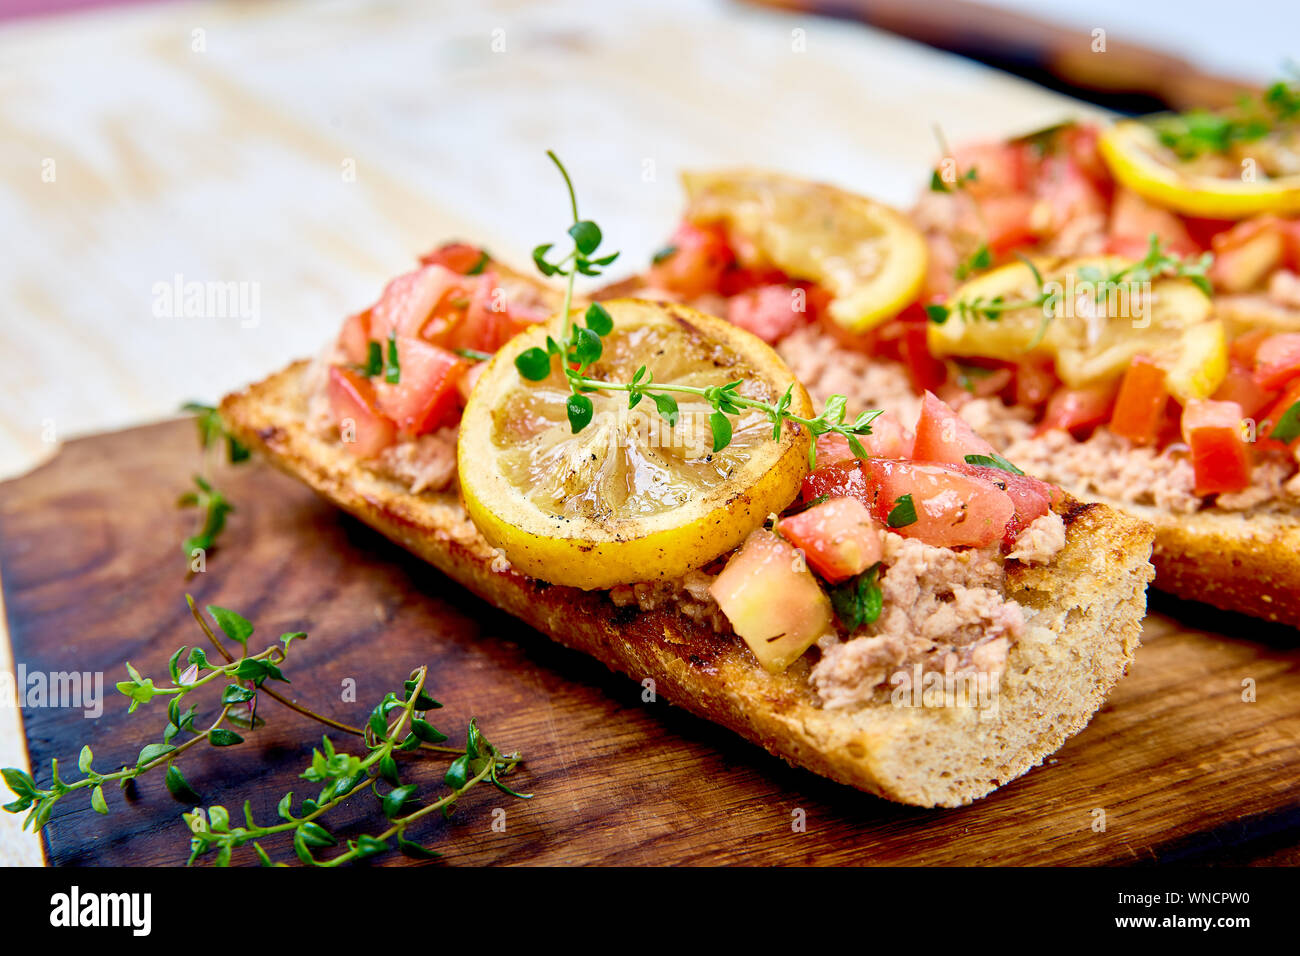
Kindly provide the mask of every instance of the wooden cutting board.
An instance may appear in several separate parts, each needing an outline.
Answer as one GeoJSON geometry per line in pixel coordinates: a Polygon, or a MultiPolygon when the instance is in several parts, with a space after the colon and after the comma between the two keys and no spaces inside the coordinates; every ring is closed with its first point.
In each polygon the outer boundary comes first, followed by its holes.
{"type": "MultiPolygon", "coordinates": [[[[47,782],[51,757],[72,768],[82,743],[91,743],[99,767],[130,762],[166,721],[160,706],[128,714],[113,686],[126,660],[162,679],[171,650],[197,641],[183,595],[239,610],[256,623],[255,647],[290,629],[310,632],[287,666],[296,698],[337,719],[360,725],[374,702],[419,664],[430,664],[432,693],[446,704],[436,723],[459,735],[472,714],[498,746],[522,749],[527,761],[514,782],[537,796],[526,803],[476,788],[450,822],[434,821],[420,835],[451,863],[616,864],[1091,864],[1162,862],[1300,863],[1300,643],[1297,632],[1164,599],[1148,620],[1137,663],[1090,725],[1044,765],[966,809],[930,810],[896,806],[801,771],[663,701],[642,703],[640,686],[516,623],[270,468],[254,463],[217,476],[237,508],[206,572],[186,582],[180,544],[194,519],[173,506],[199,461],[192,423],[177,421],[73,441],[38,471],[0,485],[0,570],[15,658],[31,671],[104,671],[104,716],[92,721],[73,709],[24,708],[23,719],[36,777],[47,782]],[[343,702],[341,689],[348,678],[356,681],[357,703],[343,702]],[[506,809],[504,833],[492,830],[496,807],[506,809]],[[1254,682],[1256,701],[1242,700],[1246,679],[1254,682]]],[[[146,777],[129,803],[113,791],[108,818],[69,797],[46,829],[48,858],[55,864],[180,864],[189,853],[180,810],[156,778],[146,777]]],[[[188,777],[207,802],[238,808],[248,795],[258,819],[271,819],[281,793],[316,789],[296,778],[319,739],[319,726],[267,700],[260,711],[270,722],[237,748],[202,749],[186,764],[188,777]]],[[[368,798],[356,817],[375,823],[368,798]]],[[[431,763],[423,782],[442,773],[431,763]]]]}

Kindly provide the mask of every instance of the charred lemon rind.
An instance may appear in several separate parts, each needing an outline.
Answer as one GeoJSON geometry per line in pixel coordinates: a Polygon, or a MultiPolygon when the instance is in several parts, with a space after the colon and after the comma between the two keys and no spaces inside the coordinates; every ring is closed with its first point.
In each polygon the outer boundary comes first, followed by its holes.
{"type": "MultiPolygon", "coordinates": [[[[679,577],[733,550],[772,513],[782,511],[796,496],[806,471],[811,436],[805,427],[786,422],[779,441],[768,436],[726,480],[681,504],[650,515],[609,515],[598,518],[540,507],[518,476],[508,475],[494,415],[504,400],[522,388],[536,387],[522,380],[512,362],[523,350],[544,344],[548,334],[558,338],[558,321],[522,332],[498,352],[479,378],[467,404],[457,445],[462,498],[473,523],[492,546],[500,549],[514,569],[549,583],[598,590],[621,584],[679,577]]],[[[616,323],[613,336],[654,323],[684,324],[715,341],[726,353],[743,356],[751,373],[762,377],[776,396],[793,386],[790,411],[803,418],[812,417],[811,400],[773,350],[756,337],[717,318],[680,306],[625,299],[603,303],[616,323]]],[[[720,385],[733,370],[724,366],[718,376],[720,385]]]]}
{"type": "Polygon", "coordinates": [[[747,258],[773,265],[794,278],[815,281],[833,295],[828,310],[831,319],[850,332],[864,332],[891,318],[917,298],[926,274],[929,253],[923,236],[903,213],[876,201],[827,185],[755,169],[683,173],[683,183],[688,196],[687,219],[697,222],[724,222],[737,245],[743,264],[747,258]]]}

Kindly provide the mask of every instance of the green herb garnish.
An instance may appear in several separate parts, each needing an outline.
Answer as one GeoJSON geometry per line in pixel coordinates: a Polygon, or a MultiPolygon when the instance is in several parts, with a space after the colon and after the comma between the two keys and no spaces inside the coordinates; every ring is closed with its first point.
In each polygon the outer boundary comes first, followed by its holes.
{"type": "Polygon", "coordinates": [[[372,378],[381,374],[383,370],[383,349],[379,342],[370,339],[367,344],[367,362],[360,371],[368,378],[372,378]]]}
{"type": "Polygon", "coordinates": [[[512,796],[528,799],[501,781],[521,760],[519,753],[505,754],[488,741],[471,717],[463,748],[440,744],[448,738],[426,721],[426,712],[442,706],[426,693],[427,667],[416,668],[403,683],[403,691],[386,693],[371,713],[365,728],[353,727],[321,715],[267,686],[267,681],[289,682],[281,669],[295,641],[307,638],[303,632],[288,632],[266,649],[250,655],[247,645],[254,626],[238,613],[211,605],[207,610],[231,648],[226,646],[187,595],[190,611],[224,663],[211,663],[201,648],[179,647],[168,662],[170,681],[159,685],[127,662],[128,679],[116,684],[118,691],[130,700],[128,712],[165,699],[168,720],[159,741],[146,745],[131,764],[109,772],[95,771],[91,746],[82,747],[77,763],[80,779],[62,779],[57,758],[51,765],[51,781],[43,787],[26,771],[9,767],[0,772],[16,799],[2,808],[9,813],[27,813],[23,826],[38,831],[47,823],[57,802],[73,792],[85,791],[95,812],[111,813],[104,788],[116,784],[123,788],[154,770],[163,770],[163,784],[176,800],[195,809],[181,815],[187,826],[192,861],[211,853],[216,866],[228,866],[236,849],[250,845],[263,865],[273,865],[262,841],[287,840],[303,864],[337,866],[396,848],[409,855],[425,858],[436,854],[406,836],[413,824],[434,813],[450,814],[462,795],[483,780],[512,796]],[[326,735],[301,777],[323,786],[318,794],[295,803],[293,791],[280,797],[275,823],[258,823],[249,800],[244,801],[242,825],[222,805],[203,806],[198,787],[185,776],[177,762],[196,747],[237,747],[245,738],[227,725],[252,730],[266,723],[257,717],[256,704],[263,695],[332,729],[361,738],[366,748],[360,755],[338,750],[326,735]],[[322,825],[325,815],[345,804],[354,805],[369,789],[385,822],[381,832],[349,839],[334,855],[321,859],[316,854],[341,842],[322,825]],[[398,758],[416,750],[452,757],[442,781],[450,791],[427,803],[416,800],[418,786],[404,783],[398,758]],[[188,702],[205,688],[221,688],[214,720],[198,725],[198,705],[188,702]]]}
{"type": "Polygon", "coordinates": [[[883,598],[878,579],[880,564],[876,563],[859,575],[830,589],[830,598],[837,618],[847,631],[851,633],[860,627],[876,622],[882,610],[883,598]]]}
{"type": "Polygon", "coordinates": [[[1297,401],[1287,408],[1279,418],[1268,437],[1285,443],[1289,443],[1297,438],[1300,438],[1300,401],[1297,401]]]}
{"type": "Polygon", "coordinates": [[[387,359],[384,371],[384,380],[390,384],[400,384],[401,378],[401,371],[395,331],[390,331],[387,346],[387,359]]]}
{"type": "MultiPolygon", "coordinates": [[[[1121,283],[1142,284],[1160,278],[1186,278],[1208,297],[1213,293],[1207,272],[1213,261],[1213,255],[1208,252],[1194,259],[1187,259],[1165,252],[1157,235],[1151,233],[1148,251],[1143,259],[1108,273],[1089,265],[1078,269],[1078,281],[1092,285],[1095,298],[1100,300],[1113,291],[1118,291],[1121,283]]],[[[1044,309],[1044,325],[1030,349],[1038,344],[1059,303],[1061,292],[1048,289],[1040,272],[1032,262],[1022,257],[1032,273],[1037,291],[1029,298],[1009,299],[1002,295],[961,299],[951,304],[934,304],[925,307],[929,320],[941,325],[955,314],[965,320],[996,320],[1006,313],[1029,309],[1044,309]]]]}
{"type": "Polygon", "coordinates": [[[996,468],[1014,475],[1025,475],[1023,471],[996,452],[990,455],[970,454],[964,456],[965,462],[970,465],[996,468]]]}
{"type": "MultiPolygon", "coordinates": [[[[775,404],[739,395],[743,379],[708,387],[654,383],[652,372],[643,364],[628,382],[610,382],[586,376],[586,370],[603,355],[603,338],[612,332],[614,323],[606,308],[595,302],[585,311],[583,326],[572,321],[571,306],[575,274],[596,275],[617,257],[618,253],[592,259],[604,237],[596,223],[579,218],[576,196],[569,174],[554,153],[546,153],[560,171],[567,188],[574,221],[568,231],[574,247],[562,260],[548,260],[553,244],[538,245],[533,252],[534,263],[544,276],[565,275],[567,279],[563,310],[565,325],[561,343],[548,336],[545,348],[535,346],[520,353],[513,362],[523,378],[536,382],[546,379],[556,367],[564,374],[571,392],[565,410],[573,433],[581,432],[591,421],[594,411],[588,392],[626,392],[629,408],[634,408],[645,398],[651,398],[660,416],[672,427],[679,419],[679,405],[671,393],[688,394],[703,398],[711,408],[710,423],[715,453],[730,445],[733,431],[729,416],[739,415],[746,408],[762,411],[773,426],[773,440],[780,440],[783,425],[788,421],[806,427],[813,437],[830,433],[843,435],[857,457],[867,457],[859,436],[871,434],[870,422],[883,412],[876,410],[863,412],[850,423],[846,421],[846,395],[832,395],[820,415],[809,419],[789,412],[794,387],[793,383],[775,404]]],[[[810,466],[815,463],[815,444],[809,450],[810,466]]]]}
{"type": "Polygon", "coordinates": [[[912,495],[908,493],[903,495],[896,500],[895,504],[888,514],[887,523],[890,528],[901,528],[915,523],[918,519],[912,495]]]}

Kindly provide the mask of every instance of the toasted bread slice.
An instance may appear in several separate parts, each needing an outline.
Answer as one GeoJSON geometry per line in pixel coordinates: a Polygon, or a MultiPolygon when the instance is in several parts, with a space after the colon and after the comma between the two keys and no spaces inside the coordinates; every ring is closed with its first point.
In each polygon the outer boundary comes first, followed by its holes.
{"type": "Polygon", "coordinates": [[[478,594],[564,645],[583,651],[639,681],[650,678],[664,698],[731,729],[796,765],[892,800],[922,806],[959,806],[980,797],[1038,764],[1084,726],[1132,660],[1144,611],[1152,535],[1151,526],[1104,505],[1072,503],[1064,512],[1068,527],[1066,546],[1048,567],[1009,565],[1007,591],[1026,608],[1026,633],[1011,649],[994,711],[967,707],[870,705],[854,710],[823,710],[808,684],[806,660],[775,676],[763,670],[742,644],[666,608],[650,612],[614,605],[607,593],[552,586],[516,573],[478,534],[454,492],[418,494],[363,467],[339,442],[315,436],[305,425],[307,401],[302,384],[308,363],[301,362],[222,401],[221,414],[231,431],[286,472],[478,594]]]}
{"type": "Polygon", "coordinates": [[[1238,512],[1211,508],[1192,514],[1177,514],[1154,506],[1120,502],[1091,494],[1087,498],[1126,512],[1155,526],[1155,537],[1152,560],[1156,574],[1153,587],[1182,598],[1206,603],[1216,607],[1300,628],[1300,510],[1238,512]]]}

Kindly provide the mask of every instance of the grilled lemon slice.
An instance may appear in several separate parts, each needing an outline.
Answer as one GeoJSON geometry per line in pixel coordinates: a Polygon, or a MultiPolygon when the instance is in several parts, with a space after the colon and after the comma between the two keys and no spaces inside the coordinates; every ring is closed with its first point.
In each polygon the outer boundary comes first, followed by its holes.
{"type": "MultiPolygon", "coordinates": [[[[680,576],[734,549],[773,512],[780,512],[795,498],[806,469],[811,438],[806,429],[787,423],[778,442],[764,412],[753,410],[732,418],[732,443],[714,453],[708,403],[678,392],[679,421],[671,428],[657,412],[650,396],[630,410],[626,392],[592,392],[592,421],[575,435],[566,416],[567,383],[557,371],[541,383],[526,382],[515,368],[514,358],[529,348],[544,347],[548,334],[560,340],[559,319],[523,332],[502,348],[477,380],[466,407],[457,443],[461,490],[469,514],[483,536],[521,572],[548,582],[588,589],[680,576]]],[[[774,404],[793,383],[791,413],[810,418],[811,400],[773,350],[752,334],[687,307],[624,299],[604,303],[615,324],[599,361],[586,371],[589,378],[628,383],[643,364],[656,382],[706,387],[742,380],[740,395],[774,404]]]]}
{"type": "Polygon", "coordinates": [[[1181,402],[1212,395],[1227,373],[1228,357],[1223,322],[1211,318],[1211,302],[1190,280],[1164,277],[1146,285],[1123,286],[1113,294],[1095,295],[1088,274],[1111,274],[1130,263],[1118,257],[1091,257],[1059,263],[1037,261],[1046,288],[1060,297],[1050,310],[1042,305],[1012,309],[990,317],[979,313],[979,304],[1032,302],[1040,291],[1031,268],[1022,262],[1006,265],[971,280],[959,288],[948,301],[949,317],[943,324],[931,323],[927,331],[930,348],[935,354],[1019,361],[1031,352],[1053,356],[1058,376],[1069,387],[1080,388],[1120,376],[1136,355],[1146,354],[1166,369],[1168,390],[1181,402]]]}
{"type": "Polygon", "coordinates": [[[923,237],[904,215],[883,204],[828,186],[770,173],[734,170],[688,173],[682,176],[688,198],[687,219],[696,222],[725,222],[743,264],[748,257],[773,265],[794,278],[818,282],[834,296],[829,306],[830,317],[846,329],[860,333],[894,316],[916,297],[926,272],[927,250],[923,237]]]}
{"type": "Polygon", "coordinates": [[[1203,173],[1181,161],[1160,143],[1156,133],[1147,122],[1129,120],[1116,123],[1103,134],[1099,142],[1099,149],[1111,172],[1119,182],[1156,204],[1192,216],[1227,219],[1239,219],[1263,213],[1287,214],[1300,212],[1300,175],[1288,175],[1270,178],[1258,170],[1253,181],[1244,180],[1241,170],[1234,169],[1232,176],[1203,173]]]}

